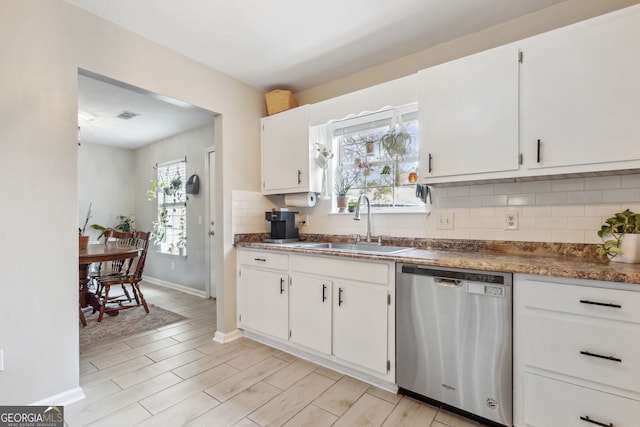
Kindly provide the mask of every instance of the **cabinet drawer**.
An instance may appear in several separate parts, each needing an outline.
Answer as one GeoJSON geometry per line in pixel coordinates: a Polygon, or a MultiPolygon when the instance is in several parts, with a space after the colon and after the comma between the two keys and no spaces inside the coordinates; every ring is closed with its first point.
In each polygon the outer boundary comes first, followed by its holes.
{"type": "Polygon", "coordinates": [[[517,286],[514,292],[522,293],[520,300],[528,307],[562,312],[613,320],[640,323],[640,292],[556,283],[551,283],[526,279],[522,286],[517,286]]]}
{"type": "Polygon", "coordinates": [[[289,255],[285,254],[268,251],[264,251],[246,250],[242,249],[238,251],[238,263],[241,265],[248,265],[280,270],[288,270],[289,262],[289,255]]]}
{"type": "Polygon", "coordinates": [[[530,310],[525,317],[524,337],[523,341],[525,364],[540,368],[635,392],[640,392],[640,328],[635,324],[610,321],[585,317],[530,310]]]}
{"type": "Polygon", "coordinates": [[[390,264],[386,263],[361,261],[343,260],[336,257],[328,258],[309,256],[291,255],[291,270],[328,277],[332,277],[377,284],[387,285],[389,281],[390,264]]]}
{"type": "Polygon", "coordinates": [[[524,383],[524,418],[527,426],[544,427],[586,427],[593,426],[636,427],[640,418],[640,402],[626,398],[614,395],[529,373],[526,373],[524,383]]]}

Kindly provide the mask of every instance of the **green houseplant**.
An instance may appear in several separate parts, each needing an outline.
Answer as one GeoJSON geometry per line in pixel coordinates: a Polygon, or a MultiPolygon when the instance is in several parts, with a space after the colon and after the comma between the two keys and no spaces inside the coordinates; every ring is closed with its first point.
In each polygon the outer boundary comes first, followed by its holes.
{"type": "MultiPolygon", "coordinates": [[[[163,200],[160,213],[157,221],[152,221],[152,227],[151,236],[153,243],[157,245],[164,241],[166,234],[166,229],[171,226],[169,223],[169,217],[165,202],[163,200]]],[[[162,192],[167,188],[163,181],[155,179],[151,179],[150,182],[150,187],[147,192],[148,200],[158,199],[158,193],[162,192]]]]}
{"type": "Polygon", "coordinates": [[[347,205],[348,198],[347,195],[352,186],[354,185],[359,175],[359,171],[346,171],[339,167],[336,171],[336,176],[334,180],[334,191],[337,197],[337,206],[339,212],[345,212],[347,205]]]}
{"type": "Polygon", "coordinates": [[[605,223],[597,233],[599,237],[603,239],[603,243],[596,247],[596,252],[601,258],[621,262],[633,263],[640,262],[640,215],[626,209],[605,220],[605,223]]]}
{"type": "MultiPolygon", "coordinates": [[[[135,232],[135,226],[134,222],[133,213],[128,215],[119,215],[116,217],[118,222],[113,228],[124,232],[135,232]]],[[[106,230],[110,229],[112,227],[106,227],[99,224],[92,224],[90,228],[100,231],[100,235],[98,236],[98,240],[102,238],[106,230]]]]}
{"type": "Polygon", "coordinates": [[[403,130],[396,130],[395,128],[388,130],[390,131],[380,137],[380,143],[389,156],[397,160],[399,158],[405,155],[407,150],[406,145],[411,139],[411,135],[403,130]]]}

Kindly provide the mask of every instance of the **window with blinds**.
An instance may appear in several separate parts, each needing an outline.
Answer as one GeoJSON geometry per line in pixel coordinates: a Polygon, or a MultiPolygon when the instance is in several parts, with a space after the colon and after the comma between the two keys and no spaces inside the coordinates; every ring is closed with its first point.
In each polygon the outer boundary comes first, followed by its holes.
{"type": "Polygon", "coordinates": [[[402,208],[424,206],[423,202],[415,196],[415,188],[418,181],[418,130],[417,103],[366,114],[332,123],[334,147],[337,147],[338,161],[333,177],[335,189],[337,180],[344,179],[352,184],[346,195],[350,201],[356,201],[360,194],[367,194],[373,207],[395,210],[402,208]]]}
{"type": "Polygon", "coordinates": [[[157,166],[157,178],[162,188],[157,197],[158,218],[154,225],[154,239],[161,253],[180,255],[186,255],[186,245],[187,235],[186,222],[187,202],[185,189],[186,177],[186,160],[179,160],[165,163],[157,166]]]}

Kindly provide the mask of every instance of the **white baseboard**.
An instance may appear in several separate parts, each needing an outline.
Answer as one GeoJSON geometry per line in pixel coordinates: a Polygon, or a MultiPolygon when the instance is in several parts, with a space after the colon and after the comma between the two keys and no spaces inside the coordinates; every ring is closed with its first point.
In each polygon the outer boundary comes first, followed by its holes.
{"type": "Polygon", "coordinates": [[[223,344],[239,339],[243,336],[242,331],[236,329],[228,333],[224,333],[220,331],[216,331],[214,335],[213,341],[223,344]]]}
{"type": "Polygon", "coordinates": [[[176,290],[189,294],[203,298],[206,298],[206,292],[202,290],[195,289],[182,285],[174,283],[151,277],[143,275],[143,280],[156,285],[176,290]]]}
{"type": "Polygon", "coordinates": [[[49,406],[53,405],[58,406],[65,406],[84,399],[86,397],[81,387],[76,387],[66,391],[46,398],[36,402],[35,402],[30,405],[37,406],[49,406]]]}

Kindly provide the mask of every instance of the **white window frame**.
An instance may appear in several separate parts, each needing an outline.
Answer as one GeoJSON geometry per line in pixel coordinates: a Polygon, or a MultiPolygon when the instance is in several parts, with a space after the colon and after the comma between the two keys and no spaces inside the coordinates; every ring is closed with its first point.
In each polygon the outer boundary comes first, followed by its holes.
{"type": "Polygon", "coordinates": [[[157,201],[157,223],[163,224],[164,231],[164,235],[160,241],[156,243],[157,252],[165,254],[186,256],[187,223],[186,222],[187,213],[186,176],[186,159],[181,159],[163,163],[157,166],[157,180],[161,183],[162,189],[158,194],[157,201]],[[180,186],[176,187],[172,186],[172,182],[179,176],[181,182],[180,186]],[[166,210],[166,217],[164,221],[162,219],[163,214],[166,210]]]}
{"type": "MultiPolygon", "coordinates": [[[[348,193],[350,200],[357,200],[358,196],[365,190],[370,197],[372,212],[383,213],[418,213],[425,212],[427,206],[420,199],[411,197],[415,194],[415,187],[419,181],[419,137],[417,116],[418,110],[417,102],[397,107],[385,107],[375,112],[364,112],[357,116],[351,116],[342,120],[331,122],[332,149],[335,154],[334,158],[331,181],[332,185],[340,168],[349,171],[359,170],[360,174],[359,180],[348,193]],[[402,118],[397,122],[397,128],[404,125],[405,130],[411,134],[411,152],[400,161],[400,186],[396,186],[395,169],[391,165],[391,173],[394,174],[393,182],[385,186],[369,186],[369,182],[363,172],[369,163],[372,167],[371,176],[377,173],[380,180],[382,178],[380,174],[385,166],[390,166],[390,159],[381,153],[380,143],[375,144],[378,155],[371,156],[360,162],[360,168],[346,161],[354,155],[346,155],[342,145],[345,141],[345,137],[352,135],[357,135],[358,129],[362,129],[362,134],[366,134],[367,130],[378,129],[379,135],[394,122],[394,117],[402,118]],[[388,204],[382,204],[375,202],[371,194],[377,187],[382,189],[389,188],[392,192],[392,197],[388,204]],[[417,177],[415,183],[408,182],[408,168],[415,172],[417,177]],[[402,189],[404,202],[397,204],[395,193],[398,189],[402,189]]],[[[337,195],[332,190],[332,213],[337,213],[336,202],[337,195]]]]}

